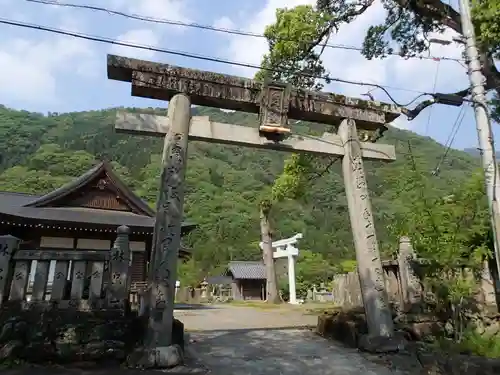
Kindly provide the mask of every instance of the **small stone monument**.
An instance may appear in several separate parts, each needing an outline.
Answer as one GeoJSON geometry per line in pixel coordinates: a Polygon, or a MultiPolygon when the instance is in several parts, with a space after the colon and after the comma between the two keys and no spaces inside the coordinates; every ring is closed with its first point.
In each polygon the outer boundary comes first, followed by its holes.
{"type": "Polygon", "coordinates": [[[204,281],[200,284],[201,290],[201,299],[206,299],[207,297],[208,282],[204,279],[204,281]]]}

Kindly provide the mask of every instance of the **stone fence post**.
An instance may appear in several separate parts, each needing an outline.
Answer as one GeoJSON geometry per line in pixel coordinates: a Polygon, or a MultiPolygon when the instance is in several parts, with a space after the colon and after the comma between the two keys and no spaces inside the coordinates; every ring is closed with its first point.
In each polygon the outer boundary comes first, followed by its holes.
{"type": "Polygon", "coordinates": [[[401,292],[401,298],[402,306],[406,310],[410,308],[414,304],[420,302],[421,294],[421,285],[418,276],[415,274],[412,263],[415,259],[415,254],[409,237],[402,236],[399,241],[398,261],[401,292]]]}
{"type": "Polygon", "coordinates": [[[481,274],[480,289],[480,299],[483,304],[490,305],[495,305],[496,301],[495,289],[494,284],[495,282],[489,267],[489,263],[486,259],[483,263],[481,274]]]}
{"type": "Polygon", "coordinates": [[[21,240],[11,235],[2,235],[0,238],[0,307],[2,303],[10,286],[11,279],[11,275],[13,270],[13,265],[11,264],[11,260],[12,256],[19,246],[20,241],[21,240]]]}
{"type": "Polygon", "coordinates": [[[110,276],[111,278],[108,289],[108,301],[109,307],[123,309],[126,307],[129,296],[128,284],[129,262],[131,254],[129,240],[130,229],[126,226],[120,226],[117,230],[117,238],[111,250],[109,266],[110,268],[110,276]]]}

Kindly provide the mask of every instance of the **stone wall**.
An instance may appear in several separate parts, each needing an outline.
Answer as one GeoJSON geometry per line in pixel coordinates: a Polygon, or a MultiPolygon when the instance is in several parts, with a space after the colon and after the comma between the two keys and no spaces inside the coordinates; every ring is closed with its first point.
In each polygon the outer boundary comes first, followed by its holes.
{"type": "Polygon", "coordinates": [[[142,323],[135,313],[124,314],[122,310],[79,311],[74,309],[50,309],[33,306],[28,309],[26,303],[8,303],[0,308],[0,361],[53,362],[58,363],[88,361],[98,362],[103,361],[121,362],[138,343],[137,341],[141,336],[142,323]]]}
{"type": "Polygon", "coordinates": [[[208,297],[206,287],[204,290],[201,288],[181,287],[176,289],[176,293],[175,298],[176,303],[189,304],[197,304],[204,303],[208,301],[208,297]]]}
{"type": "MultiPolygon", "coordinates": [[[[487,375],[500,374],[500,359],[493,359],[470,355],[439,351],[424,343],[428,337],[446,331],[446,322],[440,320],[434,316],[423,314],[406,314],[394,316],[395,329],[409,340],[409,344],[405,351],[400,353],[383,353],[383,350],[373,356],[375,361],[380,361],[405,371],[409,369],[411,373],[453,375],[487,375]]],[[[326,313],[318,317],[317,333],[324,337],[338,340],[351,347],[361,347],[360,338],[368,332],[364,312],[361,307],[349,310],[338,310],[331,313],[326,313]]],[[[482,320],[486,323],[486,327],[482,327],[484,331],[496,329],[500,337],[500,315],[482,320]]],[[[371,354],[366,354],[369,359],[371,354]]]]}
{"type": "MultiPolygon", "coordinates": [[[[421,299],[421,281],[416,270],[426,264],[425,259],[416,259],[409,238],[403,236],[400,240],[397,260],[387,260],[382,262],[385,282],[385,287],[390,302],[403,306],[407,305],[410,306],[421,299]]],[[[333,281],[332,288],[333,302],[338,306],[348,309],[363,306],[361,291],[359,281],[359,276],[356,270],[349,273],[336,275],[333,281]]],[[[474,297],[477,302],[483,305],[494,305],[496,302],[493,280],[488,262],[484,261],[481,277],[478,281],[478,290],[474,297]]],[[[475,276],[471,272],[464,269],[464,274],[469,274],[471,278],[475,276]]]]}

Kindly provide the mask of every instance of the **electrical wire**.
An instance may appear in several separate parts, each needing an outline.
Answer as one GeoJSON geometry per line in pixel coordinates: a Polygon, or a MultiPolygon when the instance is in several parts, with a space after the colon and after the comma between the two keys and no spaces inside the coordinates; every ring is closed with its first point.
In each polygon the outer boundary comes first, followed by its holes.
{"type": "MultiPolygon", "coordinates": [[[[344,143],[339,144],[338,142],[333,142],[328,140],[321,137],[311,135],[306,133],[300,132],[293,132],[291,133],[300,137],[308,138],[314,140],[339,147],[344,147],[344,143]]],[[[363,149],[368,150],[370,150],[369,146],[370,142],[364,142],[363,149]]],[[[333,165],[337,159],[331,161],[332,166],[333,165]]],[[[382,151],[378,150],[376,151],[380,152],[382,151]]],[[[390,155],[386,155],[384,156],[388,156],[390,155]]]]}
{"type": "Polygon", "coordinates": [[[466,106],[462,106],[459,112],[445,144],[446,148],[442,156],[433,170],[431,175],[437,176],[440,172],[440,168],[442,164],[446,158],[451,148],[460,128],[466,113],[465,110],[466,106]]]}
{"type": "MultiPolygon", "coordinates": [[[[436,69],[434,79],[432,93],[436,92],[437,83],[439,74],[440,62],[438,61],[436,65],[436,69]]],[[[434,108],[432,105],[431,107],[428,114],[427,121],[425,128],[425,135],[429,134],[428,133],[429,128],[432,116],[433,108],[434,108]]]]}
{"type": "MultiPolygon", "coordinates": [[[[91,41],[116,45],[138,49],[146,50],[173,55],[195,59],[255,69],[257,70],[261,69],[279,73],[294,73],[293,71],[263,67],[257,65],[246,63],[233,61],[215,57],[202,55],[189,52],[166,49],[121,41],[114,39],[86,34],[29,23],[0,18],[0,24],[3,24],[53,33],[91,41]]],[[[418,93],[419,97],[427,95],[432,96],[432,94],[420,91],[372,83],[343,79],[327,75],[323,76],[319,76],[311,74],[301,73],[298,76],[324,80],[328,82],[335,82],[360,86],[375,87],[383,91],[394,104],[400,107],[405,107],[415,101],[416,98],[405,104],[399,103],[390,93],[388,89],[418,93]]]]}
{"type": "MultiPolygon", "coordinates": [[[[115,10],[108,8],[89,5],[68,3],[50,0],[24,0],[27,2],[64,7],[83,9],[107,13],[111,15],[115,15],[127,18],[146,22],[171,25],[194,28],[205,30],[243,36],[262,38],[267,38],[262,34],[246,31],[200,24],[151,17],[115,10]]],[[[395,52],[387,52],[388,55],[395,56],[405,59],[413,58],[423,60],[441,61],[442,60],[455,61],[459,62],[464,60],[450,57],[420,56],[403,56],[399,53],[395,52]]],[[[339,44],[322,43],[318,44],[314,43],[309,43],[310,47],[318,45],[324,48],[340,49],[345,50],[350,50],[362,52],[363,48],[354,46],[339,44]]],[[[291,39],[280,38],[281,41],[296,41],[291,39]]]]}

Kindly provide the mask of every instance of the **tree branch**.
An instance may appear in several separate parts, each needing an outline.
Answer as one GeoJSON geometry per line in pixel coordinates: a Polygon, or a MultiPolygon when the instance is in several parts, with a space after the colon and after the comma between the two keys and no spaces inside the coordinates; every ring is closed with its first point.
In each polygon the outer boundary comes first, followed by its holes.
{"type": "MultiPolygon", "coordinates": [[[[454,8],[440,0],[393,0],[401,7],[410,10],[416,14],[433,20],[442,24],[460,34],[462,34],[462,28],[460,14],[454,8]]],[[[496,68],[494,60],[490,52],[481,51],[480,59],[482,64],[482,71],[486,79],[486,90],[495,90],[500,94],[500,71],[496,68]]],[[[461,91],[455,94],[464,97],[469,93],[469,89],[467,92],[461,91]]]]}
{"type": "Polygon", "coordinates": [[[460,14],[451,6],[438,0],[394,0],[397,4],[403,8],[408,9],[418,15],[429,18],[450,28],[458,33],[462,33],[460,14]]]}
{"type": "Polygon", "coordinates": [[[496,90],[500,96],[500,72],[497,68],[494,61],[493,57],[491,53],[480,53],[480,62],[481,60],[483,74],[485,75],[486,81],[486,89],[491,90],[496,90]]]}
{"type": "Polygon", "coordinates": [[[311,175],[308,179],[308,181],[312,181],[314,179],[320,178],[326,174],[339,158],[335,157],[336,158],[332,158],[329,163],[321,172],[316,172],[312,177],[311,175]]]}
{"type": "MultiPolygon", "coordinates": [[[[495,90],[500,96],[500,72],[496,67],[493,59],[491,55],[485,54],[481,54],[480,59],[482,66],[482,71],[484,75],[486,80],[485,87],[486,90],[495,90]]],[[[466,97],[471,93],[471,89],[469,88],[454,93],[452,94],[462,97],[466,97]]]]}
{"type": "Polygon", "coordinates": [[[331,34],[333,28],[338,29],[338,24],[343,22],[348,23],[352,21],[356,17],[364,13],[368,8],[374,4],[375,0],[368,0],[355,4],[351,4],[347,5],[347,9],[344,14],[341,10],[337,9],[333,9],[333,5],[328,3],[322,4],[318,0],[318,6],[319,10],[323,11],[327,11],[333,15],[340,14],[332,19],[329,24],[316,40],[311,43],[309,48],[305,51],[304,56],[309,55],[317,45],[319,45],[324,38],[331,34]]]}

